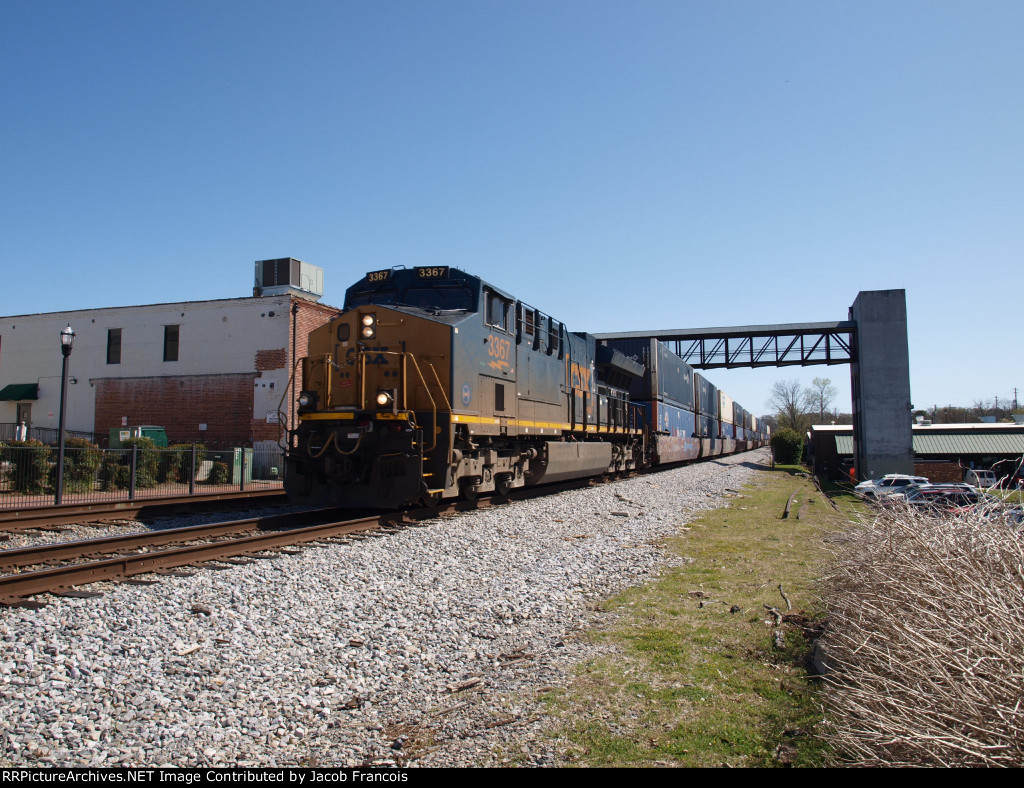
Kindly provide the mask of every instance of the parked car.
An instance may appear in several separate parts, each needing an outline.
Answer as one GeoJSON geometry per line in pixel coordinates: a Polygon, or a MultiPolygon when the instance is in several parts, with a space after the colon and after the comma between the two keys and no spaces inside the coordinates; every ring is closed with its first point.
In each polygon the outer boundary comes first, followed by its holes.
{"type": "MultiPolygon", "coordinates": [[[[905,500],[908,495],[921,488],[934,486],[929,482],[911,484],[901,487],[897,490],[886,494],[877,500],[886,505],[897,505],[905,500]]],[[[970,485],[962,484],[964,485],[956,484],[966,490],[974,490],[970,485]]]]}
{"type": "Polygon", "coordinates": [[[999,481],[995,472],[991,470],[973,469],[964,469],[964,482],[978,488],[991,488],[996,486],[999,481]]]}
{"type": "Polygon", "coordinates": [[[908,493],[904,500],[907,505],[918,509],[939,510],[951,510],[962,507],[975,505],[983,501],[993,501],[998,500],[979,492],[968,484],[937,484],[933,485],[922,486],[908,493]]]}
{"type": "Polygon", "coordinates": [[[1008,506],[1000,499],[981,493],[982,499],[978,503],[955,508],[951,510],[952,514],[959,516],[966,516],[977,517],[987,521],[997,521],[1004,520],[1011,526],[1024,526],[1024,508],[1017,506],[1008,506]]]}
{"type": "Polygon", "coordinates": [[[907,486],[917,484],[928,484],[929,480],[925,477],[899,474],[888,474],[879,479],[871,480],[859,483],[855,488],[855,494],[869,500],[876,500],[901,491],[907,486]]]}

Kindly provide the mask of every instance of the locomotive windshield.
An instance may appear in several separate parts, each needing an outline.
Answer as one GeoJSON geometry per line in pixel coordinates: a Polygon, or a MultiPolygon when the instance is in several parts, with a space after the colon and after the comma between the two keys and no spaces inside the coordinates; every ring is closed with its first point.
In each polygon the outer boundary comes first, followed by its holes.
{"type": "Polygon", "coordinates": [[[369,289],[347,294],[345,305],[346,309],[356,306],[371,304],[386,304],[395,303],[398,291],[394,288],[380,288],[378,289],[369,289]]]}
{"type": "Polygon", "coordinates": [[[474,294],[466,284],[454,282],[450,283],[435,283],[429,286],[408,287],[403,293],[401,301],[406,304],[423,308],[470,311],[474,309],[474,294]]]}

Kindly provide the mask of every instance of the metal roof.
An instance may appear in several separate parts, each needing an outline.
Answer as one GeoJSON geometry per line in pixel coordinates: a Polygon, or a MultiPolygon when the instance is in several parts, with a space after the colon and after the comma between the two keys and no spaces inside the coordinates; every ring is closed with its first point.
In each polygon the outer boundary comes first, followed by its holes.
{"type": "MultiPolygon", "coordinates": [[[[1024,432],[995,434],[919,434],[915,432],[913,436],[913,450],[915,455],[1024,455],[1024,432]]],[[[837,454],[854,454],[852,435],[835,435],[837,454]]]]}

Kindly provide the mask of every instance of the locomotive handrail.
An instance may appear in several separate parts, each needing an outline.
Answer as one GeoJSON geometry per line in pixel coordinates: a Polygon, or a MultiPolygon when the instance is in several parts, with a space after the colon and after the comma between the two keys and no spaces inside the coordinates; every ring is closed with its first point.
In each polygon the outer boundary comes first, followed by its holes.
{"type": "MultiPolygon", "coordinates": [[[[435,367],[432,363],[428,363],[437,383],[439,389],[450,414],[453,409],[451,403],[448,398],[435,367]]],[[[448,452],[448,465],[452,466],[453,456],[452,452],[453,446],[451,441],[449,441],[448,452]]],[[[426,390],[429,396],[429,389],[426,390]]],[[[436,432],[436,424],[435,426],[435,434],[436,432]]]]}
{"type": "MultiPolygon", "coordinates": [[[[415,411],[408,408],[407,395],[407,372],[405,364],[407,359],[411,359],[427,396],[431,402],[432,416],[431,445],[424,452],[431,452],[436,448],[438,423],[437,412],[437,405],[430,391],[426,380],[418,364],[415,355],[407,351],[372,351],[377,355],[390,355],[402,358],[403,373],[402,378],[402,398],[403,410],[412,414],[415,423],[415,411]]],[[[365,368],[367,351],[360,351],[360,409],[365,409],[366,402],[365,395],[365,368]]],[[[435,377],[442,393],[445,393],[435,370],[435,377]]],[[[450,404],[445,396],[450,411],[450,404]]]]}
{"type": "MultiPolygon", "coordinates": [[[[412,359],[415,368],[424,387],[424,391],[430,400],[432,408],[432,418],[431,445],[425,452],[431,452],[436,448],[437,440],[437,430],[438,424],[436,403],[429,390],[429,387],[420,369],[415,356],[405,350],[402,354],[404,363],[406,355],[412,359]]],[[[403,374],[403,397],[405,397],[404,387],[406,382],[406,376],[403,374]]],[[[409,405],[405,401],[404,404],[409,405]]]]}

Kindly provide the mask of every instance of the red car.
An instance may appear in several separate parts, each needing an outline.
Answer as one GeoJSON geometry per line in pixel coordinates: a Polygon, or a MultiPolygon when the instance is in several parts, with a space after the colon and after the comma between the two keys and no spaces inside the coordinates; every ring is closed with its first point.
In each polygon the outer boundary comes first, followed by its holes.
{"type": "Polygon", "coordinates": [[[904,500],[906,504],[916,508],[943,510],[950,510],[976,504],[983,500],[982,495],[970,488],[964,489],[965,485],[954,485],[934,485],[922,486],[909,492],[904,500]]]}

